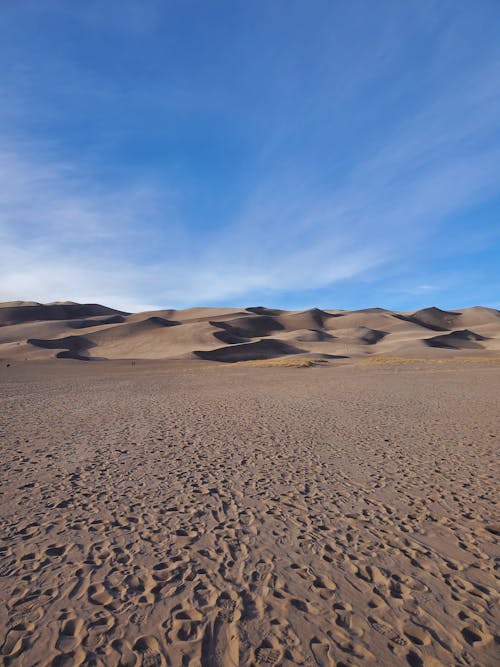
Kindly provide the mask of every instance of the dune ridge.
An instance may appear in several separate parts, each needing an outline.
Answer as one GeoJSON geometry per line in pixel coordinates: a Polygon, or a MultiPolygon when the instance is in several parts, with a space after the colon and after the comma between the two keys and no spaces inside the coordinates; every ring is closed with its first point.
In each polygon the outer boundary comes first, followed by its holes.
{"type": "Polygon", "coordinates": [[[7,361],[64,358],[83,360],[152,359],[177,359],[190,358],[227,363],[302,355],[323,355],[325,359],[362,359],[368,356],[422,358],[463,354],[463,350],[485,357],[497,355],[500,349],[500,310],[478,306],[452,311],[431,307],[412,312],[398,312],[380,308],[369,308],[351,311],[311,309],[300,311],[288,311],[260,306],[244,308],[192,308],[184,310],[167,309],[132,314],[97,304],[80,304],[71,302],[41,303],[16,301],[0,304],[0,359],[7,361]]]}

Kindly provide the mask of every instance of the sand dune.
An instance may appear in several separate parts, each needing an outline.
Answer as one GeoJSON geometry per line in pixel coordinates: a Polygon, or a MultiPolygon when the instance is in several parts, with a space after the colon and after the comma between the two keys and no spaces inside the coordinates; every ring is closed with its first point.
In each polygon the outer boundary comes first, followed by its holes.
{"type": "Polygon", "coordinates": [[[334,340],[335,336],[328,332],[320,329],[299,329],[280,334],[281,339],[292,340],[303,343],[330,342],[334,340]]]}
{"type": "Polygon", "coordinates": [[[498,311],[494,309],[477,306],[475,307],[467,308],[462,310],[459,319],[459,323],[461,327],[480,326],[490,324],[498,324],[498,311]]]}
{"type": "Polygon", "coordinates": [[[274,332],[284,329],[284,327],[276,318],[263,315],[240,318],[235,318],[229,321],[213,321],[213,326],[222,328],[232,335],[243,338],[253,338],[266,336],[274,332]]]}
{"type": "Polygon", "coordinates": [[[385,331],[389,333],[415,331],[415,327],[418,327],[418,331],[422,332],[422,326],[410,321],[406,316],[388,311],[383,311],[380,309],[373,309],[377,312],[357,311],[347,312],[337,316],[326,323],[325,328],[329,330],[344,329],[350,329],[359,327],[363,327],[385,331]]]}
{"type": "Polygon", "coordinates": [[[73,320],[68,322],[68,326],[75,329],[88,328],[110,324],[119,324],[125,322],[124,316],[119,315],[115,315],[108,317],[100,317],[90,318],[82,320],[73,320]]]}
{"type": "Polygon", "coordinates": [[[417,311],[410,315],[408,319],[416,323],[437,331],[444,331],[453,329],[460,316],[460,312],[445,311],[435,307],[431,307],[417,311]]]}
{"type": "Polygon", "coordinates": [[[388,332],[369,328],[365,326],[357,326],[352,328],[340,329],[335,329],[335,335],[338,340],[345,341],[352,345],[374,345],[388,335],[388,332]]]}
{"type": "Polygon", "coordinates": [[[433,307],[410,313],[394,312],[379,307],[354,311],[322,310],[315,308],[303,311],[288,311],[263,307],[235,308],[192,308],[184,310],[167,309],[130,314],[95,304],[12,302],[0,305],[0,360],[28,360],[53,358],[98,359],[168,359],[191,358],[229,362],[293,355],[320,354],[357,360],[369,356],[415,356],[419,358],[458,355],[464,350],[486,357],[496,355],[500,347],[500,312],[491,308],[475,307],[454,311],[446,311],[433,307]]]}
{"type": "Polygon", "coordinates": [[[276,339],[265,339],[257,342],[236,344],[208,351],[194,351],[195,356],[207,360],[225,362],[232,362],[252,360],[268,359],[287,355],[300,354],[306,351],[276,339]]]}
{"type": "Polygon", "coordinates": [[[34,321],[63,320],[69,320],[75,318],[87,318],[102,315],[123,315],[127,313],[97,304],[58,303],[46,304],[39,304],[20,302],[20,305],[13,306],[9,304],[0,304],[0,325],[17,324],[34,321]]]}
{"type": "Polygon", "coordinates": [[[255,314],[260,315],[264,315],[273,317],[278,316],[286,312],[286,311],[278,309],[272,309],[260,306],[256,307],[248,307],[246,310],[255,314]]]}
{"type": "Polygon", "coordinates": [[[277,317],[277,321],[287,330],[308,329],[313,329],[313,330],[325,328],[325,323],[332,318],[336,316],[316,308],[313,308],[302,312],[282,313],[277,317]]]}
{"type": "Polygon", "coordinates": [[[482,348],[482,345],[478,342],[487,340],[485,337],[472,331],[465,329],[466,330],[455,331],[451,333],[437,336],[423,340],[427,345],[434,347],[460,349],[482,348]]]}
{"type": "Polygon", "coordinates": [[[66,336],[55,339],[29,339],[27,343],[36,347],[52,350],[59,350],[56,354],[56,358],[64,358],[86,360],[89,349],[95,346],[91,339],[81,336],[66,336]]]}

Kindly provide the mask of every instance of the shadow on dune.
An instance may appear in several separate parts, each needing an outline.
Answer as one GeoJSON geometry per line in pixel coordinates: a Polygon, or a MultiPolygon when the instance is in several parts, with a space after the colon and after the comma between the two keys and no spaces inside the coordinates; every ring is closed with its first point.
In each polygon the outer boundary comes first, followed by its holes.
{"type": "Polygon", "coordinates": [[[336,337],[329,333],[325,331],[321,330],[309,330],[299,334],[294,338],[298,342],[321,342],[334,340],[336,337]]]}
{"type": "Polygon", "coordinates": [[[67,323],[67,326],[74,329],[79,329],[88,328],[110,324],[117,324],[125,322],[125,318],[120,315],[113,316],[96,320],[89,319],[72,321],[67,323]]]}
{"type": "Polygon", "coordinates": [[[419,320],[411,315],[407,316],[397,313],[393,313],[393,317],[402,321],[410,323],[432,331],[447,331],[448,329],[441,327],[432,325],[419,320]]]}
{"type": "Polygon", "coordinates": [[[180,321],[172,320],[163,317],[157,316],[151,316],[143,320],[140,320],[130,323],[130,328],[135,327],[136,330],[143,328],[145,329],[149,327],[153,328],[156,327],[170,327],[182,325],[180,321]]]}
{"type": "Polygon", "coordinates": [[[58,358],[65,358],[89,361],[89,357],[85,355],[81,354],[96,346],[96,344],[83,336],[68,336],[63,338],[49,340],[39,339],[28,339],[27,343],[40,348],[62,350],[55,355],[58,358]]]}
{"type": "Polygon", "coordinates": [[[289,313],[285,312],[279,316],[278,320],[287,330],[302,329],[322,329],[328,320],[334,318],[343,317],[343,314],[332,314],[317,308],[312,308],[301,312],[295,312],[289,313]]]}
{"type": "Polygon", "coordinates": [[[372,329],[367,328],[366,332],[360,336],[360,342],[369,345],[374,345],[386,336],[388,335],[388,332],[372,329]]]}
{"type": "Polygon", "coordinates": [[[266,316],[275,317],[280,315],[286,312],[286,311],[278,309],[272,309],[260,306],[256,307],[250,307],[246,308],[246,311],[253,313],[260,316],[266,316]]]}
{"type": "MultiPolygon", "coordinates": [[[[414,312],[412,315],[406,316],[406,320],[429,329],[437,331],[448,331],[454,328],[454,327],[459,320],[461,313],[449,311],[445,311],[435,307],[431,307],[414,312]]],[[[404,319],[403,315],[397,315],[398,319],[404,319]]]]}
{"type": "Polygon", "coordinates": [[[266,336],[276,331],[283,330],[284,326],[272,317],[263,315],[261,316],[253,316],[237,318],[229,321],[209,321],[210,325],[224,330],[233,336],[241,338],[258,338],[266,336]]]}
{"type": "Polygon", "coordinates": [[[293,346],[275,339],[267,339],[249,343],[238,344],[207,351],[194,351],[193,354],[197,357],[206,360],[216,361],[228,363],[234,363],[240,361],[267,359],[288,355],[304,353],[308,351],[293,346]]]}
{"type": "Polygon", "coordinates": [[[482,349],[483,347],[478,341],[483,341],[488,339],[481,335],[466,329],[463,330],[452,332],[453,333],[432,337],[423,341],[428,347],[451,349],[482,349]]]}
{"type": "Polygon", "coordinates": [[[0,324],[5,325],[26,323],[27,322],[58,320],[84,319],[98,316],[127,315],[128,313],[110,308],[97,304],[39,304],[37,305],[6,307],[1,308],[0,313],[0,324]]]}
{"type": "Polygon", "coordinates": [[[237,336],[233,334],[228,331],[218,331],[213,334],[215,338],[226,344],[231,345],[244,343],[249,341],[247,338],[237,336]]]}

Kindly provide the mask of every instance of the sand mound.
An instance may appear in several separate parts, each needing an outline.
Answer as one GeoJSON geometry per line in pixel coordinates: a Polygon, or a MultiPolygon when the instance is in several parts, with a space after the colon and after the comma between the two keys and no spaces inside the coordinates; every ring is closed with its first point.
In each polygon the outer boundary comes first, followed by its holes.
{"type": "Polygon", "coordinates": [[[230,308],[198,307],[200,308],[192,308],[181,310],[172,310],[170,316],[177,321],[184,323],[207,322],[211,320],[223,320],[225,319],[239,316],[240,317],[248,316],[247,312],[240,309],[230,308]]]}
{"type": "Polygon", "coordinates": [[[159,317],[163,319],[173,320],[174,319],[173,315],[176,311],[172,309],[160,309],[162,310],[146,311],[127,315],[125,319],[128,322],[133,322],[142,321],[148,319],[152,317],[159,317]]]}
{"type": "Polygon", "coordinates": [[[389,334],[384,331],[372,329],[365,327],[361,327],[358,329],[359,333],[359,341],[365,344],[369,345],[373,345],[377,343],[387,335],[389,334]]]}
{"type": "Polygon", "coordinates": [[[5,325],[18,324],[33,321],[64,320],[89,318],[97,316],[112,315],[126,315],[127,313],[110,308],[97,304],[44,304],[12,306],[6,305],[0,306],[0,326],[5,325]]]}
{"type": "Polygon", "coordinates": [[[274,317],[278,316],[286,312],[286,311],[278,309],[272,309],[264,307],[258,306],[260,307],[250,307],[246,309],[249,312],[259,315],[274,317]]]}
{"type": "Polygon", "coordinates": [[[449,334],[436,336],[428,339],[424,339],[425,344],[431,347],[457,349],[483,348],[478,341],[483,341],[487,340],[485,337],[470,330],[464,329],[465,330],[455,331],[449,334]]]}
{"type": "Polygon", "coordinates": [[[144,320],[124,324],[121,326],[106,328],[85,336],[81,335],[67,336],[59,338],[46,340],[32,338],[27,341],[30,345],[47,349],[58,349],[63,350],[55,356],[59,358],[89,359],[88,351],[103,344],[116,343],[122,340],[131,341],[145,333],[177,325],[177,323],[158,317],[150,317],[144,320]]]}
{"type": "Polygon", "coordinates": [[[453,329],[460,318],[460,312],[445,311],[435,307],[431,307],[417,311],[410,315],[407,319],[427,328],[439,331],[444,331],[453,329]]]}
{"type": "Polygon", "coordinates": [[[14,307],[25,306],[41,306],[42,304],[38,302],[30,301],[24,301],[16,300],[18,301],[0,302],[0,308],[14,307]]]}
{"type": "Polygon", "coordinates": [[[351,344],[368,345],[374,345],[389,334],[385,331],[373,329],[363,326],[358,326],[345,329],[340,329],[336,330],[336,337],[339,339],[351,344]]]}
{"type": "Polygon", "coordinates": [[[68,358],[82,360],[88,360],[88,350],[96,345],[89,339],[83,336],[68,336],[62,338],[50,340],[36,339],[29,339],[27,344],[46,349],[50,349],[61,350],[56,355],[57,358],[68,358]]]}
{"type": "Polygon", "coordinates": [[[175,325],[166,326],[149,322],[146,326],[141,326],[140,322],[136,322],[133,327],[129,324],[124,332],[119,331],[127,325],[116,325],[109,329],[103,330],[98,334],[92,334],[91,338],[97,343],[97,347],[92,350],[92,356],[104,357],[111,359],[156,359],[175,358],[192,355],[193,350],[208,350],[220,347],[222,343],[229,344],[229,334],[225,331],[214,328],[208,321],[201,321],[189,321],[175,325]],[[228,335],[228,340],[224,341],[216,337],[216,333],[228,335]]]}
{"type": "Polygon", "coordinates": [[[500,310],[478,306],[467,308],[462,310],[460,316],[460,326],[467,327],[472,327],[491,324],[496,325],[500,325],[500,310]]]}
{"type": "Polygon", "coordinates": [[[264,315],[260,316],[252,316],[233,319],[229,321],[211,321],[210,324],[215,327],[224,329],[227,332],[236,337],[243,338],[258,338],[266,336],[276,331],[282,330],[284,327],[276,318],[264,315]]]}
{"type": "Polygon", "coordinates": [[[232,363],[240,361],[266,359],[288,355],[304,353],[305,350],[297,348],[282,341],[274,339],[268,339],[250,343],[240,344],[208,351],[194,351],[194,355],[202,359],[223,362],[232,363]]]}
{"type": "Polygon", "coordinates": [[[214,337],[224,343],[230,345],[238,344],[248,342],[248,338],[235,335],[229,331],[215,331],[213,334],[214,337]]]}
{"type": "Polygon", "coordinates": [[[148,331],[160,329],[167,327],[179,326],[178,322],[166,319],[162,317],[153,316],[145,319],[132,322],[127,322],[121,326],[105,329],[94,335],[96,340],[102,340],[111,337],[126,337],[129,335],[136,335],[148,331]]]}
{"type": "Polygon", "coordinates": [[[371,314],[369,315],[376,314],[393,314],[392,311],[379,307],[373,307],[369,308],[359,309],[355,311],[353,311],[354,313],[371,314]]]}
{"type": "Polygon", "coordinates": [[[126,321],[124,317],[120,315],[109,316],[111,317],[97,318],[93,318],[82,320],[77,320],[69,322],[67,326],[71,328],[77,329],[88,328],[110,324],[117,324],[122,323],[126,321]]]}
{"type": "Polygon", "coordinates": [[[277,319],[277,320],[285,330],[290,331],[302,329],[319,329],[324,328],[325,322],[335,316],[317,308],[314,308],[304,311],[281,314],[277,319]]]}
{"type": "Polygon", "coordinates": [[[307,342],[305,343],[331,341],[335,339],[335,337],[329,333],[325,331],[321,330],[309,330],[301,330],[293,331],[288,334],[284,337],[288,340],[293,340],[299,342],[307,342]]]}
{"type": "Polygon", "coordinates": [[[418,324],[409,321],[405,316],[381,309],[371,309],[375,312],[369,312],[366,310],[362,310],[343,313],[325,323],[325,329],[336,332],[336,336],[338,330],[347,330],[356,329],[361,327],[376,330],[380,330],[389,333],[410,333],[419,330],[418,324]]]}
{"type": "Polygon", "coordinates": [[[67,320],[52,320],[54,321],[34,322],[28,322],[20,324],[0,326],[0,344],[10,342],[20,343],[30,338],[51,339],[69,335],[74,333],[67,320]]]}

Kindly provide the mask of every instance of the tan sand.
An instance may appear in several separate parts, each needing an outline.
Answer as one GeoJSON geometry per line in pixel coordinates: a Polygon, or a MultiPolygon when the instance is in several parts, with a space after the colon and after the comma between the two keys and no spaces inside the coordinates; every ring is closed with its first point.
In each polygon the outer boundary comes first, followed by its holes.
{"type": "Polygon", "coordinates": [[[193,308],[185,310],[163,310],[130,314],[97,304],[11,302],[0,306],[0,362],[65,358],[94,360],[99,359],[176,359],[198,358],[226,363],[301,355],[322,355],[332,360],[337,358],[360,359],[372,356],[417,358],[422,359],[456,358],[471,353],[480,358],[496,357],[500,351],[500,311],[490,308],[476,307],[453,311],[445,311],[432,307],[412,313],[393,312],[378,307],[354,311],[326,311],[315,308],[298,312],[256,307],[244,309],[226,308],[193,308]]]}
{"type": "MultiPolygon", "coordinates": [[[[0,520],[0,662],[21,667],[57,665],[231,667],[385,665],[430,667],[456,665],[492,666],[497,663],[498,601],[494,565],[500,528],[495,505],[496,460],[498,455],[499,365],[473,359],[477,349],[465,349],[467,362],[422,360],[403,364],[387,353],[387,363],[335,361],[307,368],[261,367],[194,360],[155,362],[12,361],[0,364],[1,511],[0,520]]],[[[166,335],[181,326],[157,328],[166,335]]],[[[303,314],[293,326],[305,327],[303,314]]],[[[348,328],[367,325],[351,321],[348,328]]]]}

